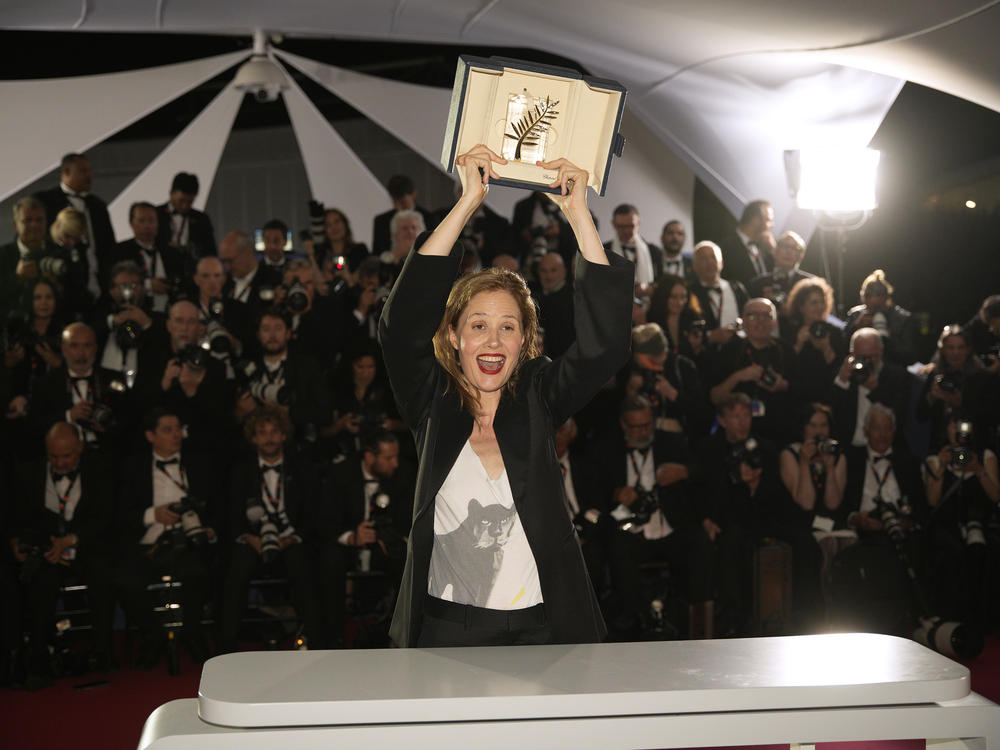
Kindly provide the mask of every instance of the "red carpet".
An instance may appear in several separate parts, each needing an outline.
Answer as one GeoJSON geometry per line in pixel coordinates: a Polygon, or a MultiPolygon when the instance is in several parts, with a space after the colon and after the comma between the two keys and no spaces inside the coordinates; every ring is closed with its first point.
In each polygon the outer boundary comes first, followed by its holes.
{"type": "MultiPolygon", "coordinates": [[[[0,747],[4,750],[135,750],[145,718],[159,705],[174,699],[196,697],[201,669],[189,661],[182,649],[180,675],[170,676],[163,665],[150,672],[124,670],[108,675],[107,684],[83,689],[76,687],[96,680],[97,675],[61,679],[52,687],[33,693],[0,689],[0,747]]],[[[972,671],[972,690],[1000,704],[1000,640],[987,638],[985,651],[974,661],[966,664],[972,671]]],[[[889,743],[877,743],[881,750],[910,750],[909,744],[895,748],[889,743]]],[[[872,743],[851,743],[851,750],[865,750],[860,746],[872,743]]],[[[772,750],[788,746],[767,746],[772,750]]],[[[841,743],[836,750],[847,747],[841,743]]]]}

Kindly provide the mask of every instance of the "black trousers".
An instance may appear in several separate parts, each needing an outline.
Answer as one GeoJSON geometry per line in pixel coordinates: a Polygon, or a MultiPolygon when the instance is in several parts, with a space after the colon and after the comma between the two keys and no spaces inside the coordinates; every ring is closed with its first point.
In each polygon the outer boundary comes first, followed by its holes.
{"type": "MultiPolygon", "coordinates": [[[[286,578],[290,584],[293,604],[300,619],[310,648],[325,648],[327,640],[320,620],[320,612],[313,581],[312,570],[303,544],[295,543],[285,547],[271,565],[271,571],[286,578]]],[[[234,544],[222,594],[221,629],[221,651],[230,652],[237,650],[240,617],[246,608],[249,583],[255,573],[261,574],[265,568],[262,558],[249,544],[234,544]]]]}
{"type": "Polygon", "coordinates": [[[92,647],[96,655],[109,656],[111,649],[111,632],[113,609],[112,586],[113,576],[110,556],[91,549],[80,549],[76,559],[68,564],[58,563],[53,565],[43,559],[26,584],[27,604],[31,626],[32,652],[32,667],[42,668],[48,659],[47,646],[54,627],[54,619],[60,586],[78,579],[88,586],[88,601],[92,616],[92,647]]]}
{"type": "Polygon", "coordinates": [[[426,596],[419,638],[417,647],[487,646],[506,645],[540,645],[550,643],[552,636],[544,610],[544,605],[537,605],[526,610],[494,610],[458,604],[426,596]]]}
{"type": "Polygon", "coordinates": [[[146,591],[147,584],[156,582],[165,574],[182,583],[178,599],[183,609],[184,633],[189,636],[201,638],[201,618],[204,607],[210,596],[210,551],[182,544],[173,546],[149,548],[141,546],[124,556],[118,569],[116,582],[119,600],[129,620],[137,625],[144,637],[156,639],[163,636],[153,610],[157,600],[156,593],[146,591]]]}

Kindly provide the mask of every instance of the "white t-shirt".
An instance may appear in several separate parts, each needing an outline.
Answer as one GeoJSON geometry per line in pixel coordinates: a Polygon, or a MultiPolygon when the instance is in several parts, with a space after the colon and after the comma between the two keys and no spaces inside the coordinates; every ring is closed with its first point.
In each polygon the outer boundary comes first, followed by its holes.
{"type": "Polygon", "coordinates": [[[434,536],[428,579],[428,594],[444,600],[486,608],[502,610],[527,608],[543,602],[536,564],[514,504],[506,469],[496,480],[491,478],[467,440],[435,499],[434,536]]]}

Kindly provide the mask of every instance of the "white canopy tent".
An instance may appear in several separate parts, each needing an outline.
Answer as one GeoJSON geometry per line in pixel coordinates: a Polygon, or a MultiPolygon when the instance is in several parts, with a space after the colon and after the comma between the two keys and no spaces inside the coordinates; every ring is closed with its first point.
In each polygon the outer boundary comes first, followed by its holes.
{"type": "MultiPolygon", "coordinates": [[[[882,2],[828,4],[820,0],[765,5],[737,0],[675,0],[669,4],[627,0],[612,4],[589,0],[488,0],[473,2],[446,0],[243,1],[141,0],[130,1],[42,0],[0,8],[0,26],[10,29],[248,34],[256,28],[291,36],[325,37],[383,42],[400,41],[535,48],[576,60],[595,75],[617,79],[629,88],[628,108],[634,117],[623,128],[633,141],[612,174],[612,187],[626,188],[627,195],[610,194],[607,202],[628,198],[654,219],[689,214],[692,174],[704,181],[734,214],[751,198],[766,197],[775,202],[779,225],[809,231],[812,217],[794,209],[786,189],[782,151],[812,144],[866,145],[906,79],[1000,110],[1000,59],[992,50],[1000,22],[1000,2],[914,0],[904,5],[882,2]]],[[[18,164],[0,177],[0,196],[7,196],[52,167],[53,154],[81,150],[240,60],[239,54],[121,74],[42,82],[0,81],[0,94],[20,105],[0,115],[5,134],[41,138],[54,147],[32,168],[17,136],[4,139],[0,152],[5,164],[18,164]],[[58,91],[82,91],[100,107],[76,108],[85,115],[64,127],[52,108],[58,91]],[[44,132],[21,122],[44,123],[44,132]]],[[[362,76],[278,51],[282,59],[315,79],[434,162],[439,151],[438,101],[448,92],[362,76]]],[[[322,149],[326,162],[346,176],[338,182],[379,194],[364,166],[337,147],[337,136],[292,88],[287,98],[301,147],[322,149]]],[[[200,139],[181,136],[172,145],[170,163],[184,169],[191,154],[181,144],[200,139]]],[[[310,184],[319,199],[336,186],[320,186],[321,175],[309,172],[310,184]]],[[[211,183],[211,159],[198,159],[203,186],[211,183]]],[[[519,197],[513,190],[492,199],[510,202],[519,197]]]]}

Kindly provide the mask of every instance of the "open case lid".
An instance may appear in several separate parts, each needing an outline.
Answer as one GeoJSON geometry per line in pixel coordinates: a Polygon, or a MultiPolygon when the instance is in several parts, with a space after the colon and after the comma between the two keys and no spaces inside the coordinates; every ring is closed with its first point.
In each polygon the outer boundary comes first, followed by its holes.
{"type": "Polygon", "coordinates": [[[496,57],[484,58],[464,55],[459,58],[442,154],[442,165],[450,172],[454,167],[456,157],[481,143],[510,160],[507,165],[494,165],[500,179],[490,180],[494,184],[551,192],[558,190],[547,186],[557,177],[553,171],[536,166],[535,160],[549,161],[563,157],[590,173],[589,184],[600,196],[605,194],[613,156],[621,156],[625,139],[619,132],[627,91],[619,82],[586,76],[570,69],[496,57]]]}

